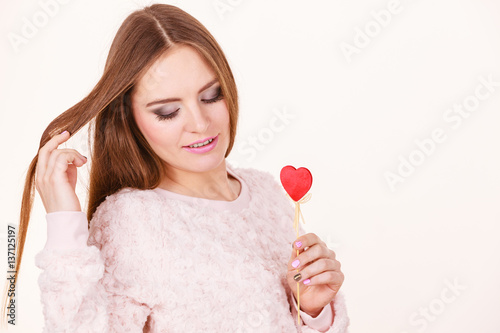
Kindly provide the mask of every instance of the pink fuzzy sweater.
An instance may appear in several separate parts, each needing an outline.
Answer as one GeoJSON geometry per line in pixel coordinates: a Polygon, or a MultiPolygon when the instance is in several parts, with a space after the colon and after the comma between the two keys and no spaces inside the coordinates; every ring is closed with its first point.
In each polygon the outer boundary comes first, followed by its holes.
{"type": "Polygon", "coordinates": [[[36,256],[36,264],[42,271],[38,280],[45,319],[44,332],[257,332],[261,333],[294,332],[322,332],[337,333],[346,332],[349,321],[341,291],[316,319],[301,311],[302,325],[298,326],[296,302],[285,278],[291,251],[291,243],[297,238],[293,226],[294,208],[281,186],[270,173],[249,168],[233,168],[226,162],[228,172],[241,182],[241,192],[235,201],[222,201],[190,197],[158,188],[150,190],[123,189],[107,197],[94,213],[89,231],[84,212],[57,212],[47,214],[48,235],[46,245],[36,256]]]}

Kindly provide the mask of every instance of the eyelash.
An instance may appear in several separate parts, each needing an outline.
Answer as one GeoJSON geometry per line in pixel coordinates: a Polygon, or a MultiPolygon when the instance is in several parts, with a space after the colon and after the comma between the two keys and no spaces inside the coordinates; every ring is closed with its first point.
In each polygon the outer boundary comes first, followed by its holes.
{"type": "MultiPolygon", "coordinates": [[[[222,91],[220,86],[218,89],[218,93],[214,98],[207,100],[201,100],[204,102],[208,104],[217,102],[223,99],[224,95],[223,97],[222,91]]],[[[179,109],[167,115],[165,115],[157,114],[157,119],[161,121],[164,120],[168,120],[174,118],[177,114],[179,110],[179,109]]]]}

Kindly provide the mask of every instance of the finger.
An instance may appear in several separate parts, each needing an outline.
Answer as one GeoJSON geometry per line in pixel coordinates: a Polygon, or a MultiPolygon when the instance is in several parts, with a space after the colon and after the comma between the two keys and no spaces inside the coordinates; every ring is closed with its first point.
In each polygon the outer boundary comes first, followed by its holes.
{"type": "Polygon", "coordinates": [[[289,264],[289,270],[300,269],[304,267],[309,263],[321,258],[335,259],[334,256],[329,252],[333,252],[326,247],[322,244],[317,243],[301,253],[297,257],[296,250],[292,251],[292,255],[289,264]]]}
{"type": "MultiPolygon", "coordinates": [[[[302,276],[298,282],[304,285],[311,286],[317,285],[328,284],[335,285],[340,287],[343,283],[344,279],[344,275],[341,271],[331,270],[326,271],[322,272],[313,276],[308,277],[302,276]]],[[[303,275],[302,273],[301,271],[301,275],[303,275]]]]}
{"type": "Polygon", "coordinates": [[[312,233],[308,233],[299,237],[292,243],[292,247],[299,250],[299,252],[304,251],[307,247],[311,247],[312,245],[320,243],[324,243],[316,234],[312,233]]]}
{"type": "Polygon", "coordinates": [[[50,157],[44,179],[45,183],[50,183],[54,181],[60,180],[60,176],[65,176],[68,169],[68,164],[70,163],[78,167],[83,166],[86,162],[86,158],[75,150],[71,149],[59,149],[54,151],[53,151],[50,157]]]}
{"type": "MultiPolygon", "coordinates": [[[[315,261],[304,267],[299,271],[301,278],[296,282],[300,282],[313,277],[324,272],[329,271],[340,271],[340,262],[335,260],[327,259],[322,258],[315,261]]],[[[294,277],[297,273],[295,270],[294,277]]]]}
{"type": "Polygon", "coordinates": [[[52,151],[58,147],[62,143],[69,139],[70,135],[68,131],[64,131],[50,139],[39,151],[38,154],[37,166],[36,173],[40,179],[44,178],[48,162],[52,151]]]}
{"type": "Polygon", "coordinates": [[[86,158],[75,150],[73,149],[59,149],[54,151],[53,152],[49,160],[46,173],[46,179],[49,180],[55,176],[59,176],[63,175],[68,169],[68,165],[72,164],[79,167],[86,163],[86,158]]]}

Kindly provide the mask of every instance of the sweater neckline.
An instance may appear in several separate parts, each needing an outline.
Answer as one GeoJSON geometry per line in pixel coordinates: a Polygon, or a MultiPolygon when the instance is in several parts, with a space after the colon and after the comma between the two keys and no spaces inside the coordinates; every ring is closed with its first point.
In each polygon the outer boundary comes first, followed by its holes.
{"type": "Polygon", "coordinates": [[[227,172],[239,181],[241,185],[238,197],[234,201],[217,200],[195,197],[181,194],[157,187],[153,191],[168,199],[178,200],[215,209],[219,211],[228,211],[237,212],[249,206],[250,196],[248,187],[245,181],[231,168],[226,161],[226,168],[227,172]]]}

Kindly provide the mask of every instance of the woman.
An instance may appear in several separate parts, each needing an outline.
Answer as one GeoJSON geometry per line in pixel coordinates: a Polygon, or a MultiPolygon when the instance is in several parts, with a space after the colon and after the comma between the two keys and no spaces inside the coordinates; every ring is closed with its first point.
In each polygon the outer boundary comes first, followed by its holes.
{"type": "Polygon", "coordinates": [[[297,239],[290,227],[294,211],[280,186],[269,173],[247,168],[232,168],[225,160],[233,146],[238,116],[237,92],[233,76],[220,46],[201,23],[177,7],[157,4],[132,13],[123,23],[113,41],[102,78],[87,97],[54,120],[43,134],[39,151],[30,166],[24,191],[18,247],[19,268],[35,184],[47,212],[48,243],[36,257],[36,265],[43,270],[39,280],[47,332],[346,332],[348,321],[340,289],[344,277],[334,253],[314,233],[304,234],[297,239]],[[88,159],[75,150],[57,148],[90,121],[93,132],[87,215],[83,213],[75,192],[76,168],[84,165],[88,159]],[[300,282],[300,326],[296,319],[297,282],[300,282]]]}

